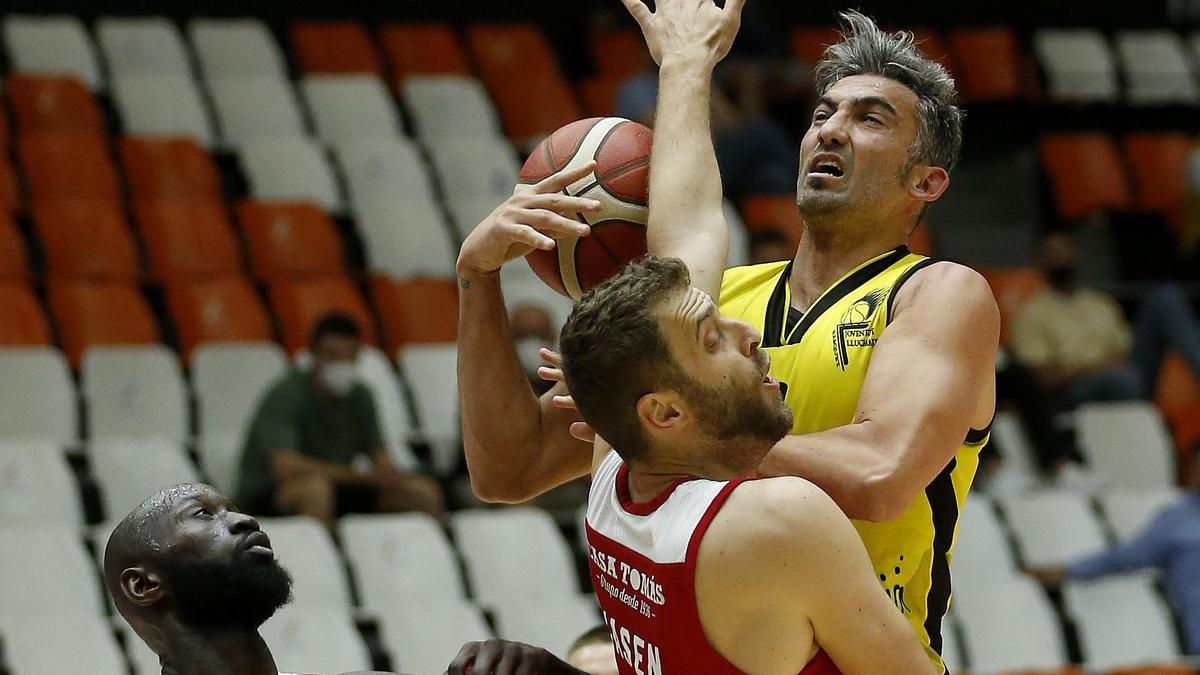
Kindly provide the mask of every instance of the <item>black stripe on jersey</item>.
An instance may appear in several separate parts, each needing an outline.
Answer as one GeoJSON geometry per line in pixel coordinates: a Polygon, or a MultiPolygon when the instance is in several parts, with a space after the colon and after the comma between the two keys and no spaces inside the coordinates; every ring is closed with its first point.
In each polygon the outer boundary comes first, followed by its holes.
{"type": "Polygon", "coordinates": [[[948,608],[951,592],[951,583],[948,553],[951,546],[958,515],[958,505],[951,474],[956,467],[956,460],[952,460],[925,490],[931,509],[934,538],[932,556],[931,583],[926,603],[927,615],[924,627],[930,640],[930,645],[938,654],[942,654],[943,642],[941,631],[943,617],[948,608]]]}
{"type": "Polygon", "coordinates": [[[937,262],[941,262],[941,259],[933,258],[926,258],[913,265],[900,276],[894,284],[889,295],[886,306],[886,314],[888,326],[892,322],[893,310],[893,304],[896,296],[902,285],[908,281],[915,273],[937,262]]]}
{"type": "Polygon", "coordinates": [[[991,429],[991,422],[985,428],[980,430],[970,428],[964,440],[964,445],[977,445],[983,442],[986,438],[991,429]]]}
{"type": "MultiPolygon", "coordinates": [[[[909,254],[908,247],[901,245],[884,257],[858,270],[827,291],[804,315],[796,329],[789,335],[788,344],[796,344],[800,342],[809,327],[829,308],[850,293],[863,285],[909,254]]],[[[787,289],[794,261],[785,267],[767,304],[764,326],[763,347],[780,347],[788,307],[787,296],[787,289]]]]}

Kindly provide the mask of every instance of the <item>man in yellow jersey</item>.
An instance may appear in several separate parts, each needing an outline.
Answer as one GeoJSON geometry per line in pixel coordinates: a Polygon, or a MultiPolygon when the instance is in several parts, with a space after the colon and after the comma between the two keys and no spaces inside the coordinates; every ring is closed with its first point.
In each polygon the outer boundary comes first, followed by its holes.
{"type": "MultiPolygon", "coordinates": [[[[794,260],[724,271],[728,233],[721,207],[721,187],[709,129],[709,88],[713,67],[726,54],[738,27],[741,2],[728,1],[722,9],[709,0],[659,0],[654,14],[639,0],[623,0],[642,28],[661,74],[650,184],[649,244],[652,253],[684,259],[695,285],[719,301],[720,313],[758,328],[795,417],[792,432],[770,452],[759,470],[766,475],[800,475],[824,489],[853,520],[865,543],[882,586],[921,639],[931,659],[941,667],[941,622],[951,595],[949,568],[958,514],[971,483],[994,410],[994,361],[999,331],[998,309],[984,279],[965,267],[909,254],[904,245],[926,207],[944,192],[961,144],[961,121],[953,82],[942,67],[920,55],[908,35],[883,33],[864,15],[846,13],[847,38],[830,48],[818,69],[819,103],[801,147],[797,204],[807,226],[794,260]]],[[[476,494],[491,501],[521,501],[588,471],[587,446],[571,442],[569,428],[586,435],[562,385],[536,400],[508,351],[498,271],[501,264],[532,249],[544,237],[573,231],[570,219],[552,220],[538,207],[577,176],[563,175],[498,207],[464,242],[458,264],[461,292],[459,371],[465,450],[476,494]]],[[[551,207],[559,212],[591,208],[580,200],[551,207]]]]}

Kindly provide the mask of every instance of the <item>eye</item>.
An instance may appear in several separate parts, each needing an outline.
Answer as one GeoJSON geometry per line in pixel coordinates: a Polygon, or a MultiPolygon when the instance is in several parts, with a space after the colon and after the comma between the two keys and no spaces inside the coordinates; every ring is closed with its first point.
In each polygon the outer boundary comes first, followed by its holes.
{"type": "Polygon", "coordinates": [[[883,119],[879,115],[873,114],[866,114],[865,119],[869,122],[879,125],[883,125],[883,119]]]}
{"type": "Polygon", "coordinates": [[[829,114],[827,111],[819,110],[814,113],[813,120],[815,122],[822,122],[829,118],[829,114]]]}
{"type": "Polygon", "coordinates": [[[210,517],[214,515],[208,508],[204,507],[199,507],[194,511],[194,515],[198,517],[210,517]]]}

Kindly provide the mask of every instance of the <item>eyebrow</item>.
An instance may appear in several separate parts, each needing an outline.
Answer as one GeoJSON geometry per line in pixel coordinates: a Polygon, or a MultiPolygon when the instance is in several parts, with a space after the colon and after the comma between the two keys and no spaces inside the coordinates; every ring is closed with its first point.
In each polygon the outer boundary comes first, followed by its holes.
{"type": "MultiPolygon", "coordinates": [[[[898,113],[895,108],[887,99],[877,96],[866,96],[853,99],[849,99],[852,107],[860,107],[877,106],[882,108],[894,116],[898,113]]],[[[839,107],[834,100],[827,95],[823,95],[818,100],[818,105],[823,105],[835,110],[839,107]]]]}

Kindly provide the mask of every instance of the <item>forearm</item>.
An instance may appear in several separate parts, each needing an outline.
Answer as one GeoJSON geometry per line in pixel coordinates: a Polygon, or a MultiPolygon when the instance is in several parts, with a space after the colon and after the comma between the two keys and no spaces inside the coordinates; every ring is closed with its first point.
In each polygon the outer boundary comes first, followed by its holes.
{"type": "Polygon", "coordinates": [[[279,450],[274,453],[273,460],[274,472],[276,479],[282,480],[296,476],[314,474],[326,477],[335,484],[344,485],[361,484],[371,480],[368,476],[356,470],[352,466],[323,461],[292,450],[279,450]]]}
{"type": "Polygon", "coordinates": [[[1118,573],[1127,572],[1154,566],[1159,563],[1161,547],[1160,542],[1153,536],[1144,535],[1127,543],[1113,547],[1099,553],[1075,561],[1067,566],[1067,576],[1076,579],[1090,579],[1118,573]]]}

